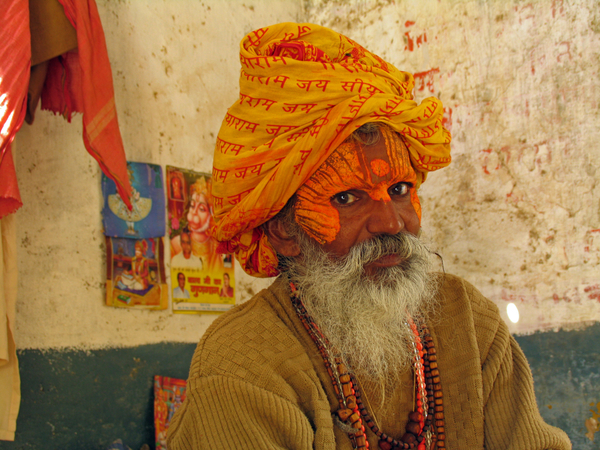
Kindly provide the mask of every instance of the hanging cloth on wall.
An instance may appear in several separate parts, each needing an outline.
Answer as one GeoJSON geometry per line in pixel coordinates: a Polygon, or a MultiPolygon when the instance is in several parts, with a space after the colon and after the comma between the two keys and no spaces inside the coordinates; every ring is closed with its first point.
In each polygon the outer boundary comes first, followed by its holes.
{"type": "Polygon", "coordinates": [[[0,23],[9,24],[0,29],[0,134],[0,218],[15,211],[22,205],[10,145],[25,118],[32,124],[38,100],[42,96],[42,108],[62,115],[70,122],[74,112],[83,112],[83,138],[86,149],[98,162],[103,172],[116,183],[119,193],[129,207],[131,188],[127,176],[126,159],[117,119],[112,81],[112,74],[102,27],[96,5],[93,0],[23,0],[10,0],[0,12],[0,23]]]}
{"type": "Polygon", "coordinates": [[[63,8],[58,0],[29,0],[30,27],[31,33],[31,72],[28,93],[26,122],[31,125],[34,120],[35,111],[40,100],[46,77],[49,63],[52,59],[70,51],[77,49],[77,36],[76,31],[67,18],[63,8]]]}
{"type": "Polygon", "coordinates": [[[14,441],[17,417],[19,410],[21,396],[20,391],[20,379],[15,342],[13,337],[15,320],[17,288],[16,237],[15,215],[10,215],[0,220],[0,440],[14,441]]]}
{"type": "Polygon", "coordinates": [[[115,182],[119,193],[124,202],[130,207],[131,186],[128,179],[125,153],[118,123],[115,103],[111,69],[102,26],[96,5],[94,0],[59,0],[64,9],[65,15],[76,31],[78,45],[77,49],[69,51],[49,61],[43,90],[41,96],[43,109],[60,114],[70,122],[74,112],[83,112],[83,138],[86,149],[97,161],[104,173],[115,182]]]}
{"type": "Polygon", "coordinates": [[[7,0],[0,9],[0,21],[3,25],[0,29],[0,218],[16,211],[22,204],[17,183],[17,179],[11,149],[11,144],[25,117],[27,93],[29,78],[31,49],[30,44],[28,0],[7,0]]]}
{"type": "Polygon", "coordinates": [[[20,405],[20,379],[15,341],[13,336],[16,304],[17,278],[16,237],[15,212],[22,204],[19,192],[11,145],[25,117],[30,65],[30,44],[28,0],[7,0],[0,9],[0,21],[3,25],[0,29],[0,440],[14,441],[17,417],[20,405]]]}

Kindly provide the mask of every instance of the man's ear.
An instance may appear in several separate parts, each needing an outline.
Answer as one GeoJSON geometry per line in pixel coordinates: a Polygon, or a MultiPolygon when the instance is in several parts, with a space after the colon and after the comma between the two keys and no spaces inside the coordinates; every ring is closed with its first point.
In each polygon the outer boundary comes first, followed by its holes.
{"type": "Polygon", "coordinates": [[[283,256],[290,257],[294,257],[299,255],[301,251],[296,238],[288,233],[284,224],[279,219],[272,219],[264,224],[264,230],[268,238],[270,243],[277,253],[283,256]]]}

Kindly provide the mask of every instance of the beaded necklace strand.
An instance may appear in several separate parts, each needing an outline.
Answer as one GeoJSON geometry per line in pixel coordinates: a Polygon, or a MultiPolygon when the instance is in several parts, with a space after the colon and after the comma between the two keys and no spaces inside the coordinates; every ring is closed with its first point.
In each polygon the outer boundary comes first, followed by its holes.
{"type": "Polygon", "coordinates": [[[395,450],[404,449],[431,450],[445,448],[445,437],[443,401],[436,351],[432,338],[426,326],[421,323],[422,337],[412,318],[408,317],[406,321],[414,336],[411,347],[414,357],[416,408],[410,413],[405,434],[398,441],[380,430],[362,401],[360,389],[354,375],[347,368],[340,358],[332,358],[329,351],[329,343],[305,309],[294,284],[290,282],[292,303],[300,320],[312,339],[323,359],[325,367],[331,379],[339,404],[339,409],[333,416],[338,426],[348,434],[354,449],[370,449],[366,436],[365,423],[379,439],[378,445],[381,450],[395,450]]]}

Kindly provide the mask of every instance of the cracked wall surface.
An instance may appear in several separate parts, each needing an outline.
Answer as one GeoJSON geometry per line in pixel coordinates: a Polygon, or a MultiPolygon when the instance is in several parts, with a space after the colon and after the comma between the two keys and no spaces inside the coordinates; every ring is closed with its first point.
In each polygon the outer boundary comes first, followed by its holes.
{"type": "MultiPolygon", "coordinates": [[[[24,125],[16,139],[16,165],[24,205],[17,214],[19,285],[15,336],[18,348],[96,348],[137,345],[161,342],[197,342],[216,315],[174,315],[167,311],[148,311],[117,309],[104,306],[105,252],[101,215],[100,169],[84,148],[80,114],[70,123],[45,111],[38,111],[33,126],[24,125]]],[[[188,168],[202,172],[210,172],[216,135],[227,109],[237,99],[239,72],[239,42],[245,34],[268,23],[302,20],[302,4],[292,0],[226,1],[154,1],[150,2],[97,0],[97,4],[104,29],[112,69],[118,118],[128,160],[188,168]]],[[[238,300],[244,300],[269,284],[269,280],[256,281],[238,269],[236,273],[238,300]]]]}
{"type": "MultiPolygon", "coordinates": [[[[507,303],[516,303],[522,319],[510,329],[517,334],[560,327],[577,327],[600,319],[600,239],[598,90],[600,7],[593,1],[381,1],[217,1],[143,2],[98,0],[112,66],[117,109],[128,159],[210,172],[215,138],[225,112],[238,95],[239,41],[250,30],[283,21],[310,21],[337,29],[415,77],[418,100],[434,94],[444,102],[446,124],[453,134],[453,163],[447,169],[431,174],[421,190],[424,236],[444,257],[444,270],[464,277],[499,305],[504,317],[507,303]]],[[[70,123],[39,110],[33,126],[24,126],[16,139],[16,162],[24,206],[17,214],[20,274],[16,334],[18,348],[38,348],[128,346],[167,341],[196,342],[215,316],[172,315],[168,312],[121,310],[104,306],[105,254],[101,223],[100,170],[82,146],[80,115],[70,123]]],[[[238,301],[246,300],[271,282],[244,277],[239,267],[236,273],[238,301]]]]}
{"type": "Polygon", "coordinates": [[[600,319],[600,174],[599,126],[600,8],[595,1],[498,1],[406,1],[312,1],[307,4],[310,17],[318,23],[341,31],[401,69],[414,73],[418,100],[434,95],[443,100],[446,124],[453,134],[452,150],[453,162],[447,169],[431,174],[421,191],[424,234],[443,255],[446,271],[465,277],[498,305],[507,321],[506,306],[513,302],[521,313],[518,324],[509,323],[512,332],[523,333],[561,327],[577,327],[600,319]]]}

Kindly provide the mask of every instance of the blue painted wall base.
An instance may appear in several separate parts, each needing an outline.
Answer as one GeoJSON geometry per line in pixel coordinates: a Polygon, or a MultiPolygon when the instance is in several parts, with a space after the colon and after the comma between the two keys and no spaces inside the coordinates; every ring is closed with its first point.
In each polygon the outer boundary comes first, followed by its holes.
{"type": "Polygon", "coordinates": [[[106,450],[110,444],[119,438],[133,450],[138,450],[145,442],[154,450],[153,399],[153,376],[158,375],[187,379],[191,360],[196,344],[168,344],[146,345],[134,348],[87,351],[50,351],[26,350],[18,352],[21,378],[22,400],[14,442],[0,441],[0,449],[39,450],[45,449],[78,450],[106,450]]]}
{"type": "MultiPolygon", "coordinates": [[[[15,442],[0,441],[0,450],[33,450],[50,449],[73,450],[105,450],[115,439],[120,439],[133,450],[138,450],[145,442],[154,449],[153,411],[153,376],[157,374],[186,379],[195,344],[170,344],[145,345],[135,348],[88,351],[53,351],[25,350],[18,352],[22,384],[22,401],[15,442]]],[[[547,422],[563,429],[569,434],[575,450],[590,450],[600,448],[600,432],[592,443],[585,435],[585,420],[592,415],[591,409],[599,413],[595,406],[600,400],[600,323],[581,331],[546,332],[517,338],[530,363],[535,381],[536,395],[541,414],[547,422]]]]}
{"type": "Polygon", "coordinates": [[[600,449],[600,432],[596,433],[594,443],[586,437],[585,419],[592,417],[592,411],[600,413],[596,407],[600,399],[600,323],[579,331],[566,331],[538,333],[528,336],[516,337],[528,360],[533,374],[537,402],[541,414],[547,423],[559,427],[568,433],[573,445],[573,449],[582,450],[600,449]]]}

